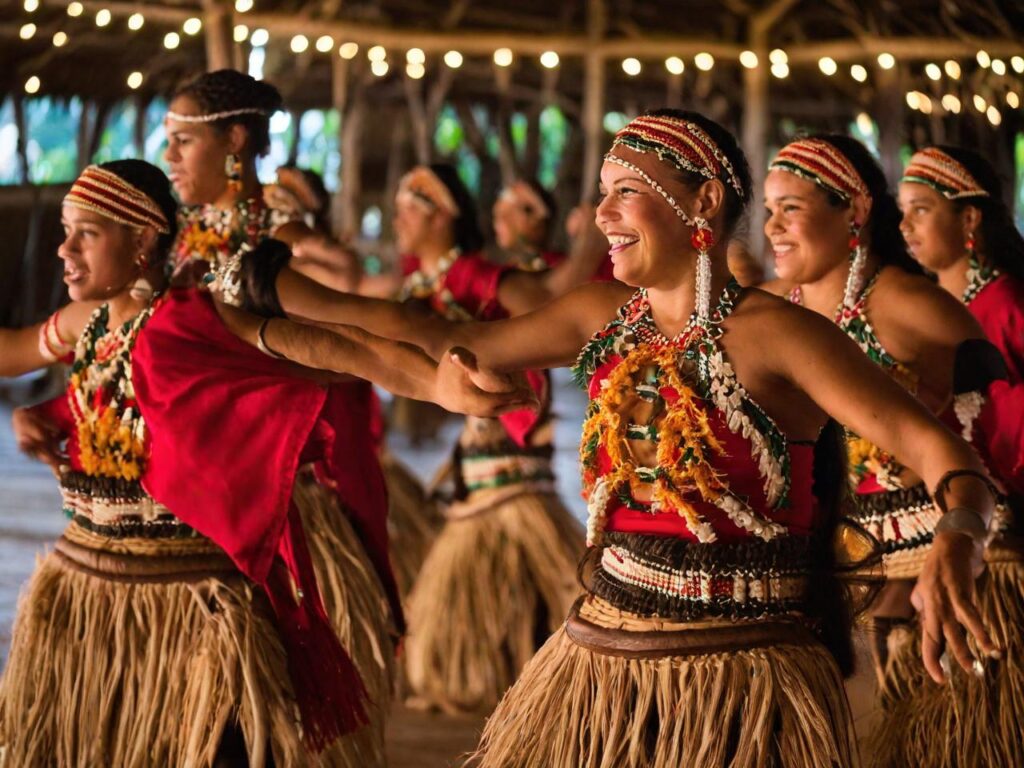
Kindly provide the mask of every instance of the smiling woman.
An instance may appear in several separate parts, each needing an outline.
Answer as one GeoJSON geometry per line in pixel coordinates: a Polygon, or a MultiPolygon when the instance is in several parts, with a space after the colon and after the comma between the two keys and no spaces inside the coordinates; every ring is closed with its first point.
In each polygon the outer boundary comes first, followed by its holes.
{"type": "MultiPolygon", "coordinates": [[[[585,765],[716,766],[731,764],[853,765],[855,748],[840,673],[849,669],[849,642],[829,545],[837,525],[842,461],[830,415],[892,451],[947,497],[950,505],[976,510],[978,522],[989,519],[993,505],[979,459],[861,354],[854,343],[824,319],[761,291],[740,289],[725,265],[728,237],[750,198],[749,170],[734,137],[701,114],[665,110],[635,119],[618,133],[600,173],[606,195],[597,210],[597,224],[614,243],[615,277],[630,283],[584,285],[528,314],[487,323],[408,320],[371,302],[348,302],[349,317],[372,331],[416,343],[438,356],[455,343],[472,349],[481,364],[499,371],[572,364],[592,400],[580,448],[588,506],[588,553],[582,571],[586,590],[563,625],[537,653],[489,720],[475,762],[483,766],[585,765]],[[969,474],[945,489],[948,472],[959,467],[969,474]]],[[[949,531],[938,534],[919,586],[927,619],[967,669],[972,661],[955,615],[967,624],[984,652],[994,648],[973,608],[961,598],[976,552],[970,539],[949,531]]],[[[926,648],[928,669],[940,676],[937,648],[926,648]]],[[[309,310],[329,314],[344,302],[326,302],[309,310]]]]}

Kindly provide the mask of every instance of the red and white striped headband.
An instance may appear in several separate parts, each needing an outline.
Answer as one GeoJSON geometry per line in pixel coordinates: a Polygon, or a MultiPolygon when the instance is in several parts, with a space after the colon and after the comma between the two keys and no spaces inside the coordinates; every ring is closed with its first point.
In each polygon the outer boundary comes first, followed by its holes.
{"type": "Polygon", "coordinates": [[[863,179],[846,156],[832,144],[820,139],[801,139],[786,145],[777,155],[770,165],[768,170],[784,170],[814,182],[820,186],[847,201],[861,195],[870,198],[871,194],[863,179]]]}
{"type": "Polygon", "coordinates": [[[116,222],[130,226],[142,227],[151,226],[161,234],[170,233],[169,223],[164,213],[152,198],[117,175],[96,165],[91,165],[86,168],[74,183],[64,199],[63,204],[97,213],[116,222]]]}
{"type": "Polygon", "coordinates": [[[976,180],[963,164],[940,149],[932,147],[919,151],[912,156],[901,181],[924,184],[935,189],[946,198],[951,200],[969,197],[988,197],[989,193],[976,180]]]}

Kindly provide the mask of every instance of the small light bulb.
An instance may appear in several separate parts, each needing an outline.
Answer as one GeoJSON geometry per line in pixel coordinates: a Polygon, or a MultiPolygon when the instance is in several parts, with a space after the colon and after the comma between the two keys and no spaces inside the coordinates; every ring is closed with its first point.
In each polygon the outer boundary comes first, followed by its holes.
{"type": "Polygon", "coordinates": [[[545,68],[552,69],[557,67],[560,62],[560,58],[557,52],[553,51],[545,51],[540,58],[540,62],[545,68]]]}
{"type": "Polygon", "coordinates": [[[623,60],[622,64],[622,68],[625,73],[630,76],[637,76],[642,70],[642,65],[640,61],[632,56],[623,60]]]}

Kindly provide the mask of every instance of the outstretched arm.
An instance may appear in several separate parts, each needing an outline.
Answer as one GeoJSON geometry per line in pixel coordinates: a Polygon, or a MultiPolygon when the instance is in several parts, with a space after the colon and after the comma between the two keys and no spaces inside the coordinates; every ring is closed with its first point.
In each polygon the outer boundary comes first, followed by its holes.
{"type": "Polygon", "coordinates": [[[0,329],[0,376],[17,376],[46,366],[53,362],[52,356],[44,355],[40,339],[40,333],[45,323],[54,319],[56,323],[54,331],[59,337],[61,343],[73,347],[97,304],[93,302],[72,302],[59,310],[46,321],[20,329],[0,329]]]}
{"type": "MultiPolygon", "coordinates": [[[[875,366],[845,335],[824,318],[796,308],[787,308],[786,317],[776,333],[784,375],[834,418],[893,455],[922,478],[929,488],[936,488],[948,472],[964,468],[985,475],[985,467],[970,445],[944,427],[923,405],[875,366]]],[[[944,679],[939,659],[946,645],[964,668],[971,672],[974,661],[965,637],[964,626],[970,631],[985,654],[998,651],[972,602],[974,576],[981,557],[981,545],[964,532],[944,531],[937,533],[912,598],[922,617],[922,652],[926,668],[938,683],[944,679]]],[[[964,508],[977,513],[987,525],[995,502],[984,481],[968,476],[954,480],[946,496],[947,509],[964,508]]]]}
{"type": "Polygon", "coordinates": [[[228,328],[247,343],[257,347],[261,324],[265,346],[284,358],[309,369],[331,371],[367,379],[396,394],[416,399],[434,401],[449,411],[480,416],[491,416],[533,404],[529,390],[504,381],[498,383],[493,377],[472,379],[446,355],[439,366],[419,349],[375,336],[362,329],[349,326],[326,329],[279,318],[266,320],[226,305],[217,304],[217,309],[228,328]],[[487,391],[473,383],[475,379],[487,388],[500,391],[487,391]]]}

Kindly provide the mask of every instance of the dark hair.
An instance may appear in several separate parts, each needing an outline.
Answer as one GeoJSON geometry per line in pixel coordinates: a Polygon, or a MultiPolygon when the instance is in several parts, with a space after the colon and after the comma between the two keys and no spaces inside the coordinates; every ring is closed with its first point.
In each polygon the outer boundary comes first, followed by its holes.
{"type": "Polygon", "coordinates": [[[442,182],[450,192],[460,212],[453,222],[454,237],[456,246],[464,253],[469,253],[481,250],[484,244],[484,238],[480,227],[476,205],[470,193],[453,166],[446,164],[430,164],[429,168],[442,182]]]}
{"type": "Polygon", "coordinates": [[[313,216],[316,227],[323,232],[328,233],[332,230],[328,218],[330,203],[330,194],[321,175],[313,170],[290,164],[279,166],[278,171],[285,169],[297,171],[301,176],[306,185],[317,200],[317,207],[309,212],[313,216]]]}
{"type": "Polygon", "coordinates": [[[854,659],[851,635],[853,611],[836,571],[836,560],[833,541],[845,507],[849,501],[848,460],[843,427],[834,420],[828,419],[814,446],[812,491],[816,499],[821,523],[815,537],[812,555],[812,574],[808,596],[808,614],[820,621],[820,638],[831,653],[843,675],[848,676],[853,673],[854,659]]]}
{"type": "Polygon", "coordinates": [[[136,159],[124,159],[102,163],[99,167],[116,175],[151,198],[161,210],[168,222],[169,232],[158,237],[158,261],[165,259],[176,237],[177,231],[177,204],[173,195],[170,181],[162,170],[148,162],[136,159]]]}
{"type": "MultiPolygon", "coordinates": [[[[840,134],[818,134],[807,137],[827,142],[837,149],[853,166],[867,187],[873,201],[867,225],[869,249],[878,256],[883,266],[896,266],[909,273],[922,274],[924,270],[908,253],[905,241],[899,229],[902,218],[896,199],[891,191],[881,166],[862,143],[848,136],[840,134]]],[[[850,202],[831,192],[819,187],[834,207],[846,209],[850,206],[850,202]]]]}
{"type": "Polygon", "coordinates": [[[249,141],[248,147],[254,158],[266,154],[270,147],[269,124],[270,115],[282,108],[282,97],[276,87],[235,70],[223,69],[201,75],[180,88],[172,98],[186,96],[195,100],[203,112],[209,114],[240,109],[258,109],[261,113],[247,113],[228,117],[208,123],[216,129],[224,132],[234,125],[241,125],[247,130],[249,141]]]}
{"type": "Polygon", "coordinates": [[[1010,209],[1002,195],[1002,188],[999,177],[993,166],[980,154],[965,148],[949,146],[936,147],[961,164],[989,195],[951,200],[958,212],[971,205],[982,212],[981,232],[983,237],[984,259],[990,265],[1019,279],[1024,279],[1024,237],[1015,225],[1010,209]]]}
{"type": "MultiPolygon", "coordinates": [[[[734,188],[727,173],[723,171],[721,178],[725,189],[725,214],[724,222],[727,235],[732,234],[750,202],[752,194],[752,181],[748,162],[734,135],[718,123],[699,113],[685,110],[666,108],[646,112],[645,116],[674,118],[694,123],[708,134],[731,165],[743,192],[742,198],[734,188]]],[[[678,171],[687,187],[695,188],[707,180],[701,174],[678,171]]]]}
{"type": "Polygon", "coordinates": [[[548,209],[548,217],[544,220],[543,225],[544,232],[542,245],[546,246],[549,239],[554,228],[558,212],[557,203],[553,195],[535,178],[521,178],[520,181],[530,188],[541,200],[548,209]]]}

